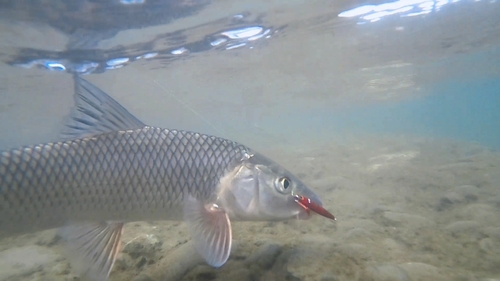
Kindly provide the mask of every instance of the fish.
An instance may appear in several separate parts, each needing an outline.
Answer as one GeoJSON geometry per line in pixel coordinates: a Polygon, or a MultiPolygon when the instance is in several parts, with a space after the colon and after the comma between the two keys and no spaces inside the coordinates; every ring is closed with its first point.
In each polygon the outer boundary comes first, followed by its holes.
{"type": "Polygon", "coordinates": [[[42,230],[58,228],[72,267],[79,275],[91,280],[107,280],[120,250],[124,224],[132,221],[177,220],[186,223],[197,251],[210,266],[219,267],[225,264],[231,252],[232,238],[231,221],[278,221],[290,219],[308,219],[313,212],[335,221],[334,216],[322,207],[322,203],[318,196],[293,174],[272,160],[244,145],[224,138],[189,131],[160,128],[146,125],[102,90],[78,75],[74,75],[74,106],[58,141],[11,149],[0,153],[0,238],[42,230]]]}

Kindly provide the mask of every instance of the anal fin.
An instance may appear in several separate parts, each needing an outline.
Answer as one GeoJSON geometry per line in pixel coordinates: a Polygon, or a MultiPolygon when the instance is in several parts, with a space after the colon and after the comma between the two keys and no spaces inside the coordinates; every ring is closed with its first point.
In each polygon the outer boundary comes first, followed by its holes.
{"type": "Polygon", "coordinates": [[[103,222],[99,223],[88,223],[68,226],[61,229],[59,233],[66,243],[67,256],[72,266],[79,275],[94,281],[106,281],[112,269],[121,245],[121,237],[123,229],[123,222],[103,222]]]}
{"type": "Polygon", "coordinates": [[[228,259],[230,254],[232,242],[232,233],[230,220],[226,212],[214,204],[210,204],[206,205],[191,197],[184,201],[184,218],[190,230],[196,249],[209,265],[216,267],[222,266],[228,259]]]}

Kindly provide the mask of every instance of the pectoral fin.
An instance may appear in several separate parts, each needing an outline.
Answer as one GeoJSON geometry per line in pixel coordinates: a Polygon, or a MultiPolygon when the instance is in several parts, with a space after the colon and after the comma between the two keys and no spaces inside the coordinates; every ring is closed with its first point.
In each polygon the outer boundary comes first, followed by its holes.
{"type": "Polygon", "coordinates": [[[123,226],[123,222],[102,222],[100,223],[92,223],[73,225],[62,228],[59,234],[65,240],[68,259],[70,260],[72,266],[78,274],[92,280],[98,281],[103,281],[107,280],[116,259],[118,253],[120,249],[123,226]]]}
{"type": "Polygon", "coordinates": [[[226,212],[214,204],[204,204],[193,198],[189,198],[185,201],[184,208],[184,218],[190,230],[196,249],[209,265],[216,267],[220,267],[228,260],[230,253],[232,241],[232,236],[230,220],[226,212]]]}

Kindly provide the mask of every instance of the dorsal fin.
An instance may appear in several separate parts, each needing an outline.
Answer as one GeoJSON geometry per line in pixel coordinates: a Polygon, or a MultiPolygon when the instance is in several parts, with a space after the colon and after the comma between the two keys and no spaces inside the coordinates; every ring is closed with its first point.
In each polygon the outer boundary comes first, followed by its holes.
{"type": "Polygon", "coordinates": [[[61,136],[64,140],[87,137],[113,131],[128,130],[141,128],[146,125],[136,118],[117,102],[104,92],[89,82],[75,74],[74,78],[75,86],[74,100],[75,98],[75,106],[72,110],[66,125],[66,129],[62,131],[61,136]]]}

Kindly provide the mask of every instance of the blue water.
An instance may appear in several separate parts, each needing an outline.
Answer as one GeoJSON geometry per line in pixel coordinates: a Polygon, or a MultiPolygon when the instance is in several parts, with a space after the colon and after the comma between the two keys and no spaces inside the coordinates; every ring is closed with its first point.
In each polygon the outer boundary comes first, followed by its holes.
{"type": "Polygon", "coordinates": [[[402,109],[407,109],[410,113],[407,117],[417,121],[420,120],[421,124],[413,122],[412,125],[426,133],[428,132],[438,136],[460,139],[478,142],[496,148],[500,148],[500,136],[499,132],[500,116],[500,80],[496,79],[485,79],[472,82],[447,81],[439,84],[431,91],[432,95],[417,102],[404,105],[402,109]]]}
{"type": "Polygon", "coordinates": [[[428,95],[400,102],[383,103],[375,105],[354,106],[343,110],[318,112],[317,118],[321,119],[320,123],[329,124],[329,130],[339,132],[349,132],[388,133],[405,134],[449,138],[467,141],[477,142],[495,149],[500,149],[500,136],[499,132],[500,116],[500,79],[490,78],[464,82],[452,80],[444,81],[434,85],[427,85],[428,95]]]}

